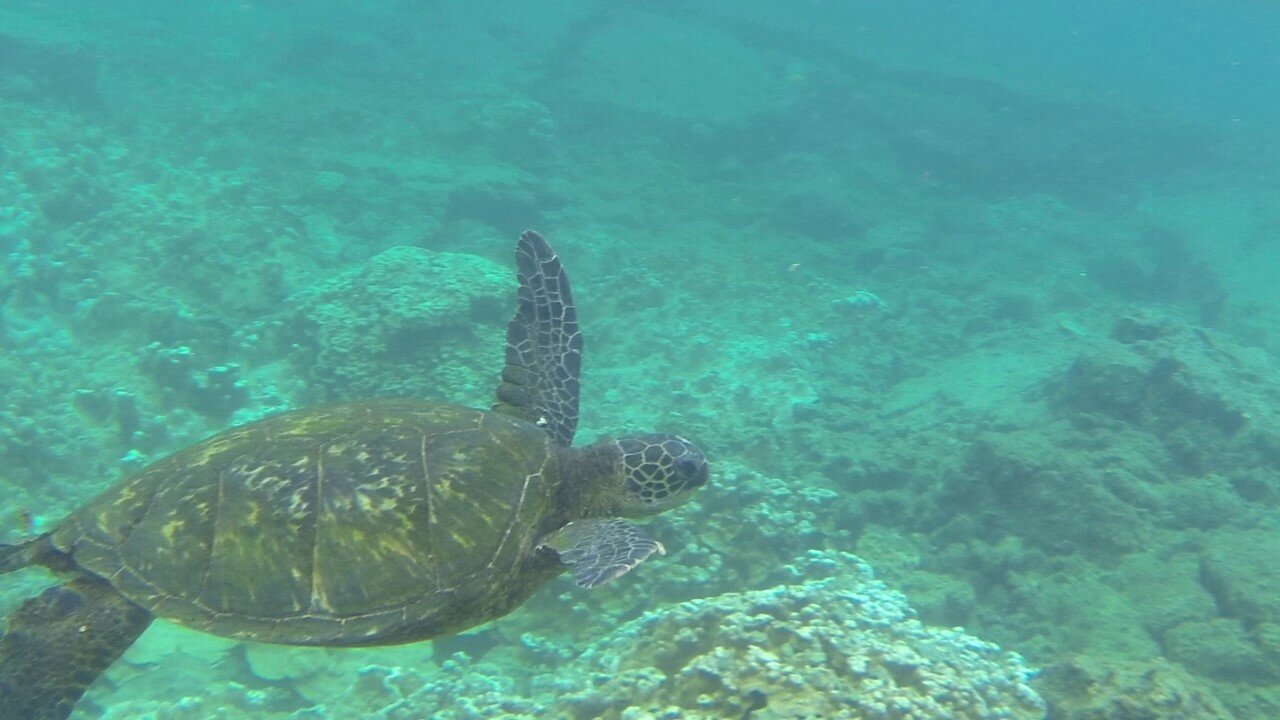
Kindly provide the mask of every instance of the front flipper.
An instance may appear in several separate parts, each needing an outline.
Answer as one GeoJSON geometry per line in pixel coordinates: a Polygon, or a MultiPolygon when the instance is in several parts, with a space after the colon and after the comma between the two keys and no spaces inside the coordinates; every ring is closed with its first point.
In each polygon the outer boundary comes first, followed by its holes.
{"type": "Polygon", "coordinates": [[[560,260],[545,239],[535,231],[525,231],[517,243],[517,275],[519,284],[516,313],[508,325],[505,366],[497,393],[498,403],[492,408],[498,412],[522,418],[543,428],[561,446],[570,447],[577,427],[581,364],[583,345],[568,279],[560,260]]]}
{"type": "Polygon", "coordinates": [[[623,575],[656,552],[660,555],[666,554],[662,544],[650,538],[640,527],[620,518],[594,518],[572,522],[544,539],[542,546],[556,552],[560,561],[572,569],[576,583],[585,588],[593,588],[611,581],[623,575]]]}
{"type": "Polygon", "coordinates": [[[49,588],[9,615],[0,642],[0,720],[65,720],[87,688],[137,639],[153,619],[150,613],[126,599],[101,580],[81,577],[62,585],[49,588]]]}

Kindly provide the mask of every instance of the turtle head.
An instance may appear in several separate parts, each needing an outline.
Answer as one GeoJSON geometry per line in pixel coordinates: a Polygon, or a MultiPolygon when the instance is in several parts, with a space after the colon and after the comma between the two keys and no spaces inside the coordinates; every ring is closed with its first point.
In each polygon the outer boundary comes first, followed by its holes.
{"type": "Polygon", "coordinates": [[[696,490],[707,483],[709,475],[708,461],[700,449],[687,439],[675,435],[659,434],[647,434],[612,440],[620,452],[624,496],[620,513],[631,516],[655,514],[685,503],[696,490]]]}

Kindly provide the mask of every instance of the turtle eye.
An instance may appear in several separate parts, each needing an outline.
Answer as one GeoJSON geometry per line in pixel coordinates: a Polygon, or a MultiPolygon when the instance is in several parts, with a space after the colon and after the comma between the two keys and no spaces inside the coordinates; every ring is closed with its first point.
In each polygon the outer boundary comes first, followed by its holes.
{"type": "Polygon", "coordinates": [[[675,460],[675,469],[676,479],[683,484],[684,489],[692,489],[703,486],[708,481],[708,471],[706,462],[700,458],[696,459],[688,456],[683,456],[675,460]]]}

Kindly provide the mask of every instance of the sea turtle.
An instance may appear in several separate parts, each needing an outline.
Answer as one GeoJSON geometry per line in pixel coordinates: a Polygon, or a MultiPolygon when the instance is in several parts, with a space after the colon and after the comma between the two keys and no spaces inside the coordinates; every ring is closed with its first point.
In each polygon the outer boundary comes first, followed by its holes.
{"type": "Polygon", "coordinates": [[[568,568],[586,588],[609,583],[663,547],[624,518],[650,515],[679,505],[708,480],[708,461],[694,444],[680,436],[647,434],[571,448],[577,422],[582,341],[566,275],[556,254],[539,234],[527,230],[517,243],[518,292],[516,313],[507,330],[506,362],[494,407],[487,411],[427,402],[388,400],[333,405],[286,413],[222,432],[127,477],[67,517],[50,532],[19,544],[0,546],[0,573],[39,563],[69,578],[11,612],[0,640],[0,720],[65,719],[85,690],[157,617],[223,636],[295,645],[358,646],[406,643],[454,633],[504,615],[523,603],[540,585],[568,568]]]}

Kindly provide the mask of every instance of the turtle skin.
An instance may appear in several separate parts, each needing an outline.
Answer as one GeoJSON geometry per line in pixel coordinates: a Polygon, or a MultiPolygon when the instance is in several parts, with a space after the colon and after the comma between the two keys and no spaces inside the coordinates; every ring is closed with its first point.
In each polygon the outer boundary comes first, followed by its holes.
{"type": "Polygon", "coordinates": [[[536,425],[502,414],[448,405],[406,401],[377,401],[321,407],[283,414],[220,433],[151,466],[105,491],[66,519],[49,539],[79,567],[105,580],[123,596],[159,617],[222,636],[296,645],[380,645],[415,641],[455,632],[508,613],[561,567],[537,547],[539,538],[563,520],[555,507],[561,449],[536,425]]]}

